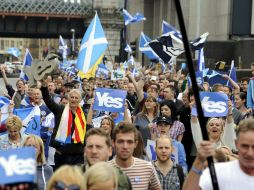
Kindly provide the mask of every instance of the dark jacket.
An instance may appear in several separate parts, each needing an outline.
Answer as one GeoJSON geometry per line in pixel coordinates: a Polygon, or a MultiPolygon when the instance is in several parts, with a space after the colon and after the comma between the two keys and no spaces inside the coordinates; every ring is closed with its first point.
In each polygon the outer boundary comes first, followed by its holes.
{"type": "MultiPolygon", "coordinates": [[[[48,108],[52,111],[55,117],[55,125],[51,138],[50,146],[54,147],[59,154],[82,154],[83,152],[84,144],[80,143],[75,143],[65,144],[61,143],[55,140],[56,135],[58,130],[62,115],[63,112],[65,107],[64,105],[60,105],[54,102],[52,98],[50,96],[47,87],[41,87],[41,88],[43,99],[48,108]]],[[[92,126],[88,125],[86,127],[86,131],[88,131],[91,127],[92,126]]]]}

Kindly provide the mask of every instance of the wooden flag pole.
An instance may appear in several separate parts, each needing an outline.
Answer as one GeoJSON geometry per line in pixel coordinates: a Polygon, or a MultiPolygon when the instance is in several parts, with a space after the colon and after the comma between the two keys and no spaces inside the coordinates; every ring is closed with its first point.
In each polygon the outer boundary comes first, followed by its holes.
{"type": "MultiPolygon", "coordinates": [[[[207,134],[206,124],[200,100],[199,91],[197,83],[194,69],[191,54],[187,35],[184,22],[182,10],[180,2],[180,0],[175,0],[175,5],[178,17],[180,29],[181,30],[182,38],[184,45],[187,62],[188,67],[194,93],[195,100],[196,104],[199,122],[201,127],[202,135],[204,140],[209,140],[208,133],[207,134]]],[[[213,189],[215,190],[219,190],[218,183],[214,166],[213,158],[212,157],[208,157],[207,159],[210,172],[212,180],[213,189]]]]}

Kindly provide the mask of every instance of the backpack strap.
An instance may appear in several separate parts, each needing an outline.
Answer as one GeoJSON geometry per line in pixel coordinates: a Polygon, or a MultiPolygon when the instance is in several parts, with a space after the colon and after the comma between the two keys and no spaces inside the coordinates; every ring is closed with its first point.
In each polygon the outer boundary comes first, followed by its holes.
{"type": "Polygon", "coordinates": [[[180,188],[181,190],[184,182],[184,174],[182,166],[181,167],[178,163],[177,165],[176,163],[177,173],[180,183],[180,188]]]}

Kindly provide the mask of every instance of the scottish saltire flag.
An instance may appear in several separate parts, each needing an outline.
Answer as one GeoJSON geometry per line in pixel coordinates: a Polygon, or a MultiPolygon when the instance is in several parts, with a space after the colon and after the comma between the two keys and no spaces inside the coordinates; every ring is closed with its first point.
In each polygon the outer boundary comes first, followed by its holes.
{"type": "Polygon", "coordinates": [[[201,50],[199,49],[203,48],[209,34],[209,32],[207,32],[203,34],[199,37],[195,39],[190,42],[190,47],[191,45],[192,50],[201,50]]]}
{"type": "Polygon", "coordinates": [[[6,52],[16,57],[19,57],[21,53],[19,49],[15,47],[10,47],[12,48],[9,48],[6,52]]]}
{"type": "Polygon", "coordinates": [[[129,65],[134,65],[135,61],[133,56],[131,55],[128,60],[127,63],[129,65]]]}
{"type": "MultiPolygon", "coordinates": [[[[229,71],[229,76],[233,81],[237,83],[237,77],[236,70],[234,66],[234,60],[232,60],[231,65],[231,67],[229,71]]],[[[226,84],[231,86],[231,84],[229,84],[229,80],[226,82],[228,83],[226,84]]]]}
{"type": "Polygon", "coordinates": [[[203,71],[205,69],[205,65],[204,52],[203,48],[202,47],[199,51],[198,58],[198,71],[203,71]]]}
{"type": "Polygon", "coordinates": [[[66,59],[69,52],[68,53],[68,49],[67,45],[61,35],[59,37],[59,51],[60,53],[63,57],[63,59],[66,59]]]}
{"type": "Polygon", "coordinates": [[[100,63],[98,66],[98,68],[96,74],[97,77],[104,76],[102,77],[108,78],[109,76],[109,71],[105,65],[106,64],[100,63]]]}
{"type": "Polygon", "coordinates": [[[142,14],[138,12],[133,16],[127,11],[128,10],[123,9],[124,21],[126,26],[131,23],[135,23],[140,22],[146,20],[146,19],[142,14]]]}
{"type": "Polygon", "coordinates": [[[135,66],[132,71],[132,74],[134,77],[138,75],[139,73],[137,69],[136,68],[135,66]]]}
{"type": "Polygon", "coordinates": [[[172,57],[176,57],[183,53],[184,51],[182,40],[179,39],[172,34],[170,33],[168,33],[161,36],[161,37],[148,43],[149,45],[153,50],[164,62],[164,63],[168,63],[171,61],[172,57]]]}
{"type": "Polygon", "coordinates": [[[175,36],[180,39],[182,39],[182,35],[181,35],[180,31],[179,31],[174,27],[165,21],[163,19],[162,26],[162,34],[165,34],[170,32],[171,33],[175,36]]]}
{"type": "Polygon", "coordinates": [[[0,96],[0,110],[1,114],[0,133],[1,136],[6,130],[6,121],[9,115],[9,107],[8,109],[10,102],[11,101],[7,98],[3,96],[0,96]]]}
{"type": "Polygon", "coordinates": [[[126,44],[126,46],[124,50],[129,53],[132,53],[132,50],[129,44],[126,44]]]}
{"type": "Polygon", "coordinates": [[[150,60],[159,59],[159,58],[156,54],[151,48],[150,46],[146,45],[147,44],[152,40],[142,32],[141,33],[139,41],[139,51],[145,54],[150,60]]]}
{"type": "MultiPolygon", "coordinates": [[[[27,48],[25,54],[25,55],[23,63],[23,68],[26,67],[31,67],[33,59],[31,54],[27,48]]],[[[26,81],[30,80],[29,79],[28,77],[24,72],[22,68],[20,75],[20,78],[26,81]]]]}
{"type": "Polygon", "coordinates": [[[124,69],[129,68],[129,65],[133,65],[134,66],[135,61],[133,56],[131,55],[128,60],[123,63],[123,67],[124,69]]]}
{"type": "Polygon", "coordinates": [[[36,183],[37,174],[36,173],[37,169],[36,168],[37,162],[35,156],[36,158],[36,151],[34,147],[25,147],[21,148],[5,150],[1,150],[0,153],[0,185],[13,184],[36,183]]]}
{"type": "Polygon", "coordinates": [[[207,78],[209,79],[212,78],[216,76],[221,76],[221,73],[218,72],[214,70],[211,70],[213,71],[209,74],[207,74],[207,78]]]}
{"type": "Polygon", "coordinates": [[[14,110],[13,114],[18,116],[21,118],[24,129],[23,131],[27,134],[34,134],[40,136],[41,125],[40,124],[40,110],[39,106],[35,106],[35,107],[24,108],[16,109],[14,110]]]}
{"type": "Polygon", "coordinates": [[[10,100],[6,97],[2,96],[0,96],[0,109],[5,105],[9,105],[10,104],[10,100]]]}
{"type": "Polygon", "coordinates": [[[107,47],[108,43],[106,38],[101,24],[98,16],[97,13],[96,13],[94,18],[90,24],[82,40],[81,45],[78,56],[77,64],[77,68],[84,73],[86,73],[96,64],[98,60],[104,53],[107,47]]]}

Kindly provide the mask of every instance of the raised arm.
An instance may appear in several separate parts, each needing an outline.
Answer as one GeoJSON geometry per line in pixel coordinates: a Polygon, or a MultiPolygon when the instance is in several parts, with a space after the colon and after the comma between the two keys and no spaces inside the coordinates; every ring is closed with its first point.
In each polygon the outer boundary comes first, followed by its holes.
{"type": "Polygon", "coordinates": [[[231,149],[236,149],[235,144],[236,134],[234,128],[234,122],[232,114],[232,104],[231,100],[229,100],[228,105],[229,109],[228,107],[228,113],[226,123],[224,129],[224,131],[222,137],[222,142],[231,149]]]}
{"type": "Polygon", "coordinates": [[[138,100],[140,102],[143,100],[144,96],[143,88],[144,84],[144,82],[141,78],[137,83],[133,76],[131,72],[129,71],[127,71],[126,75],[133,84],[137,94],[138,100]]]}
{"type": "Polygon", "coordinates": [[[44,81],[41,81],[41,90],[43,99],[48,108],[55,114],[59,114],[59,112],[61,112],[62,105],[60,105],[54,102],[54,101],[50,96],[48,90],[48,82],[47,84],[46,80],[42,80],[44,81]]]}
{"type": "Polygon", "coordinates": [[[4,65],[0,65],[2,66],[0,67],[3,78],[5,85],[8,85],[8,81],[5,71],[5,66],[4,65]]]}
{"type": "Polygon", "coordinates": [[[201,190],[200,186],[199,185],[200,181],[200,177],[204,168],[204,167],[207,157],[212,156],[214,155],[215,151],[215,149],[212,142],[208,141],[202,141],[199,146],[197,150],[198,150],[198,153],[196,158],[189,173],[186,178],[184,182],[182,190],[201,190]]]}

